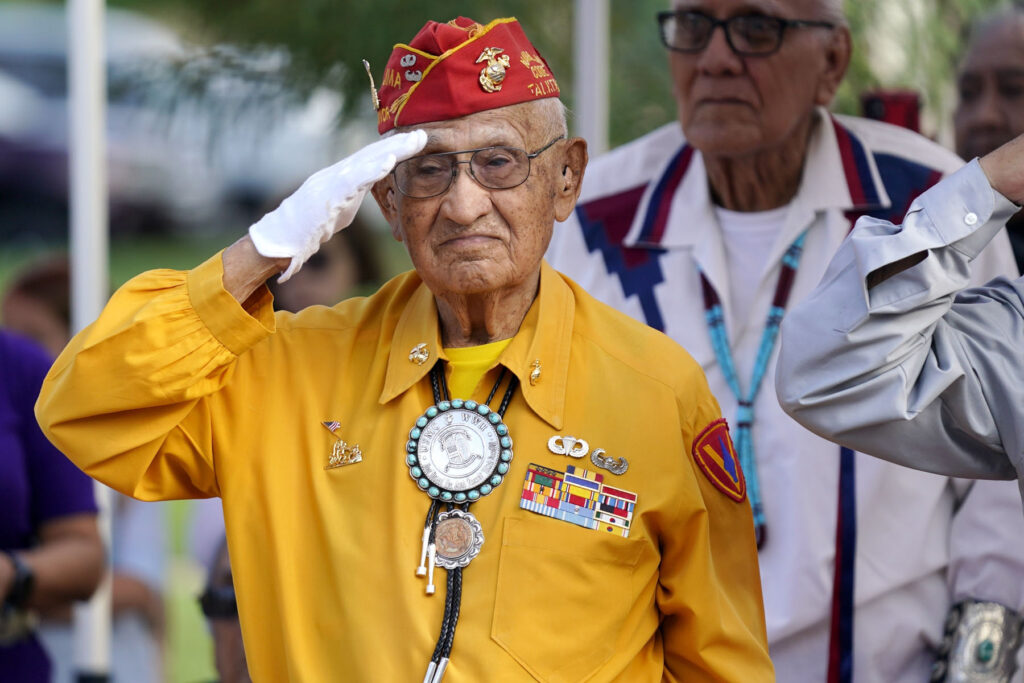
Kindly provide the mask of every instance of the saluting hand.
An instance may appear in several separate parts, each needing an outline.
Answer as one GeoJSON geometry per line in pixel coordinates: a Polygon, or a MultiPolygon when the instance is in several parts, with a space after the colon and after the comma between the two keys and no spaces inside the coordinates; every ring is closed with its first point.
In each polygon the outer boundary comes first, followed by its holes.
{"type": "Polygon", "coordinates": [[[368,189],[391,171],[396,163],[417,154],[426,145],[427,135],[423,130],[400,133],[372,143],[333,165],[320,170],[308,178],[301,187],[283,201],[279,207],[264,216],[249,228],[249,234],[256,249],[262,256],[270,258],[290,258],[290,264],[278,280],[285,282],[335,233],[351,223],[368,189]]]}

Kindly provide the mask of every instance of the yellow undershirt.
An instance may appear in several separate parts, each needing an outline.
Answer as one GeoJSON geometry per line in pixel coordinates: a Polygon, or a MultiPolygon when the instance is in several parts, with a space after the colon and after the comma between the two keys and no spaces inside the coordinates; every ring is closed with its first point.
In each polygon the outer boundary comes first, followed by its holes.
{"type": "Polygon", "coordinates": [[[445,348],[444,352],[449,360],[451,368],[451,374],[448,378],[449,390],[451,398],[475,399],[479,402],[485,400],[487,396],[477,397],[473,396],[474,391],[482,378],[495,363],[500,355],[513,339],[512,338],[499,341],[477,346],[454,348],[445,348]]]}

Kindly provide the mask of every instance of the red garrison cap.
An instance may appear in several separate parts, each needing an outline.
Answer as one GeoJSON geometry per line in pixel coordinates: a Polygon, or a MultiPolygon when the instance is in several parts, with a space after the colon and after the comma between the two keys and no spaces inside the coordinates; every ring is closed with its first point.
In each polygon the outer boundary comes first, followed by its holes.
{"type": "Polygon", "coordinates": [[[409,44],[396,44],[387,65],[379,92],[378,129],[381,134],[397,126],[407,126],[456,118],[481,111],[559,95],[559,88],[544,59],[526,37],[516,18],[499,18],[483,26],[468,18],[460,17],[447,23],[428,22],[409,44]]]}

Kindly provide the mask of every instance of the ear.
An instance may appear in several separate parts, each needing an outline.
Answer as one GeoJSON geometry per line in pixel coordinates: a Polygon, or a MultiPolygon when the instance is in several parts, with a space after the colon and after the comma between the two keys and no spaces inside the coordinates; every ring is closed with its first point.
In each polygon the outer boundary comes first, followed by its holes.
{"type": "Polygon", "coordinates": [[[582,138],[577,137],[569,139],[563,149],[561,160],[561,172],[555,175],[554,182],[556,186],[554,205],[555,213],[557,221],[564,221],[570,216],[575,206],[581,190],[584,173],[588,160],[587,142],[582,138]]]}
{"type": "Polygon", "coordinates": [[[832,30],[831,36],[825,46],[823,71],[820,77],[814,103],[823,106],[828,106],[832,101],[844,77],[850,61],[852,48],[851,37],[848,27],[840,26],[832,30]]]}
{"type": "Polygon", "coordinates": [[[399,227],[400,223],[398,218],[399,214],[396,202],[396,191],[393,185],[392,178],[388,176],[374,184],[370,190],[381,211],[391,228],[393,237],[399,242],[403,241],[399,227]]]}

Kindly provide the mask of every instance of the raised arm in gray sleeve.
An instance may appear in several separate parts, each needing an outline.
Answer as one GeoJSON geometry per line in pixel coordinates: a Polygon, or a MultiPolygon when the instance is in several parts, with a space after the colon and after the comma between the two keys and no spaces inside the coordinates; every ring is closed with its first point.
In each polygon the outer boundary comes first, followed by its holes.
{"type": "Polygon", "coordinates": [[[795,419],[823,437],[903,465],[958,477],[1010,479],[1024,470],[1024,281],[995,280],[984,287],[958,292],[968,284],[970,263],[1017,209],[991,187],[976,160],[924,193],[912,205],[902,226],[863,217],[835,256],[817,289],[784,317],[776,387],[782,407],[795,419]]]}

